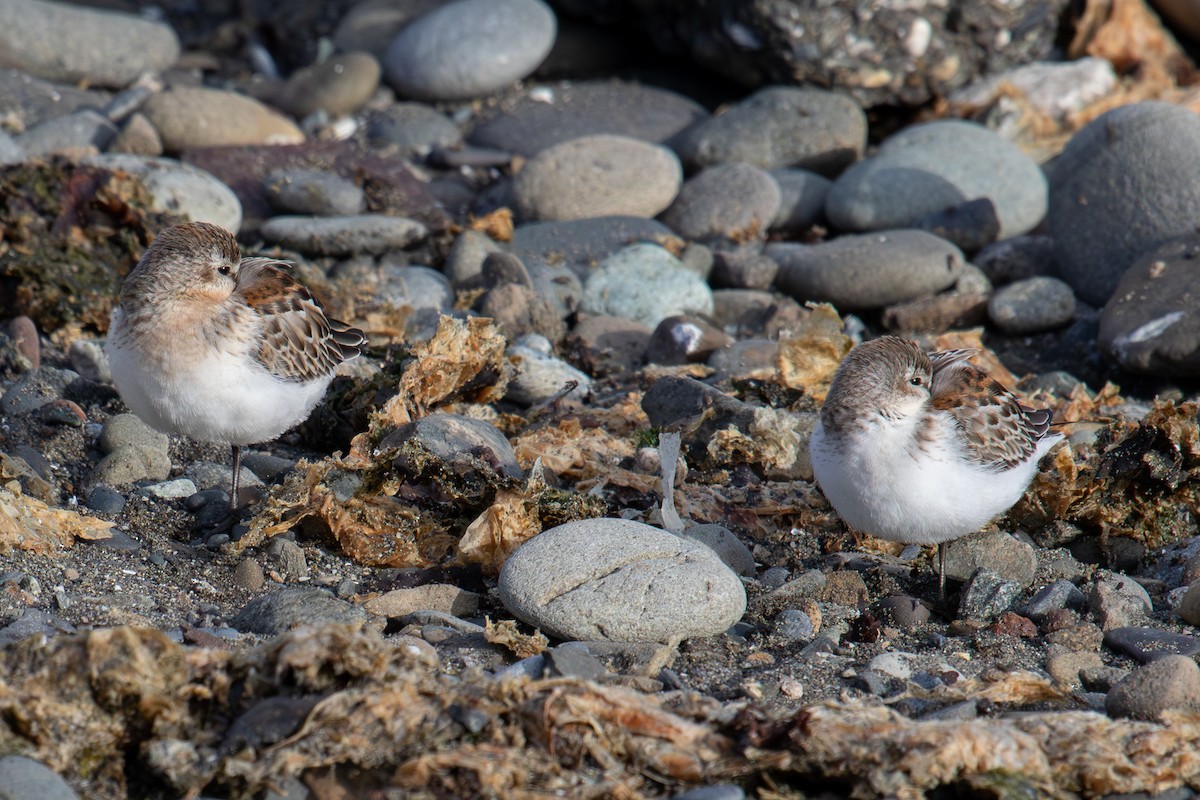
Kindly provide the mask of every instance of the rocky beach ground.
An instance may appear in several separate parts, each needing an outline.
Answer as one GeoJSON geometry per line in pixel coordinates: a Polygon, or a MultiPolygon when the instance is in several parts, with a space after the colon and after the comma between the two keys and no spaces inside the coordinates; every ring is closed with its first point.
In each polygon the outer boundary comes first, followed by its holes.
{"type": "Polygon", "coordinates": [[[80,4],[11,0],[0,8],[0,297],[0,800],[99,798],[677,797],[692,800],[873,797],[1193,797],[1200,788],[1200,392],[1200,159],[1194,3],[971,1],[925,9],[864,3],[474,0],[245,3],[80,4]],[[285,258],[331,314],[368,332],[368,351],[346,365],[310,421],[245,456],[242,498],[252,513],[232,530],[219,529],[231,476],[228,448],[155,432],[127,411],[113,387],[102,345],[120,282],[160,230],[191,219],[236,231],[245,254],[285,258]],[[806,444],[836,365],[856,342],[889,331],[933,349],[978,348],[977,362],[1032,406],[1051,408],[1066,438],[1010,513],[947,549],[948,592],[941,596],[930,550],[851,534],[815,486],[806,444]]]}

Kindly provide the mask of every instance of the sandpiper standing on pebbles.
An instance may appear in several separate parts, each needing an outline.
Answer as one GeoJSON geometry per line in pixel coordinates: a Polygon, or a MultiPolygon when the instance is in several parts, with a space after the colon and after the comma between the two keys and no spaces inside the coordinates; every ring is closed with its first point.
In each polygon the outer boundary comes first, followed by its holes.
{"type": "Polygon", "coordinates": [[[981,369],[967,362],[975,350],[953,350],[926,354],[912,342],[887,335],[856,346],[838,367],[811,438],[810,449],[814,473],[822,490],[843,521],[853,529],[895,542],[939,545],[939,585],[944,594],[944,543],[975,532],[1016,503],[1036,473],[1039,461],[1063,436],[1050,432],[1051,412],[1023,407],[1014,395],[981,369]]]}
{"type": "Polygon", "coordinates": [[[339,364],[358,355],[365,340],[362,331],[327,317],[308,291],[281,269],[288,264],[267,258],[243,258],[232,234],[209,223],[188,223],[161,232],[126,279],[112,316],[106,347],[115,386],[130,409],[155,429],[232,446],[233,478],[230,500],[231,518],[237,507],[242,446],[269,441],[306,419],[323,396],[339,364]]]}

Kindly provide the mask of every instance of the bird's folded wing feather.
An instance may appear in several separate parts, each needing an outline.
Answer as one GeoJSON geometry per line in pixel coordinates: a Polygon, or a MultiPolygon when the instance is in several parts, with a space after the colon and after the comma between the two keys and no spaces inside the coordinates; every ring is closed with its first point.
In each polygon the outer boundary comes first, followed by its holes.
{"type": "Polygon", "coordinates": [[[236,294],[261,317],[263,324],[263,338],[255,357],[270,371],[283,380],[306,381],[330,375],[341,362],[358,355],[365,339],[361,331],[337,320],[327,318],[308,290],[280,269],[281,263],[270,259],[251,258],[242,260],[238,273],[236,294]]]}
{"type": "Polygon", "coordinates": [[[949,413],[962,433],[968,455],[981,466],[999,471],[1013,467],[1029,458],[1036,450],[1038,442],[1049,428],[1050,412],[1027,409],[1020,404],[1016,397],[982,370],[966,361],[975,351],[958,350],[930,354],[933,371],[931,386],[931,403],[934,408],[949,413]]]}

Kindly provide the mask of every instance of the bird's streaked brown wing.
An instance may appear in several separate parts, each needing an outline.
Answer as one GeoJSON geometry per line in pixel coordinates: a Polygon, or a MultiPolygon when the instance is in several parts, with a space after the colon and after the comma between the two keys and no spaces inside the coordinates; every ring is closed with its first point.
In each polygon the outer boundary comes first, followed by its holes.
{"type": "Polygon", "coordinates": [[[240,261],[235,294],[263,320],[263,340],[255,357],[271,372],[282,379],[302,382],[329,375],[342,362],[358,355],[365,340],[362,331],[336,320],[328,319],[308,290],[280,268],[286,264],[271,259],[251,258],[240,261]]]}

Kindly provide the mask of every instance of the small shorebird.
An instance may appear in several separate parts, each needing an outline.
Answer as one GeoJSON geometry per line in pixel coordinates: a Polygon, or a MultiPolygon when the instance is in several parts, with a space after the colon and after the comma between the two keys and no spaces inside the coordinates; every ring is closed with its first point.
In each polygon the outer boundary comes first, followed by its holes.
{"type": "Polygon", "coordinates": [[[127,406],[155,429],[232,446],[233,476],[230,503],[231,519],[237,508],[242,446],[269,441],[306,419],[323,396],[339,364],[358,355],[365,340],[361,331],[326,316],[309,292],[282,269],[288,264],[268,258],[243,258],[232,234],[209,223],[188,223],[161,232],[126,279],[112,316],[106,346],[114,382],[127,406]]]}
{"type": "Polygon", "coordinates": [[[939,585],[944,594],[944,543],[974,532],[1015,504],[1037,472],[1039,461],[1063,436],[1050,432],[1051,412],[1024,407],[1013,394],[967,360],[975,350],[954,350],[926,354],[912,342],[887,335],[856,346],[839,365],[810,441],[811,460],[818,484],[843,521],[853,529],[891,541],[939,545],[939,585]]]}

